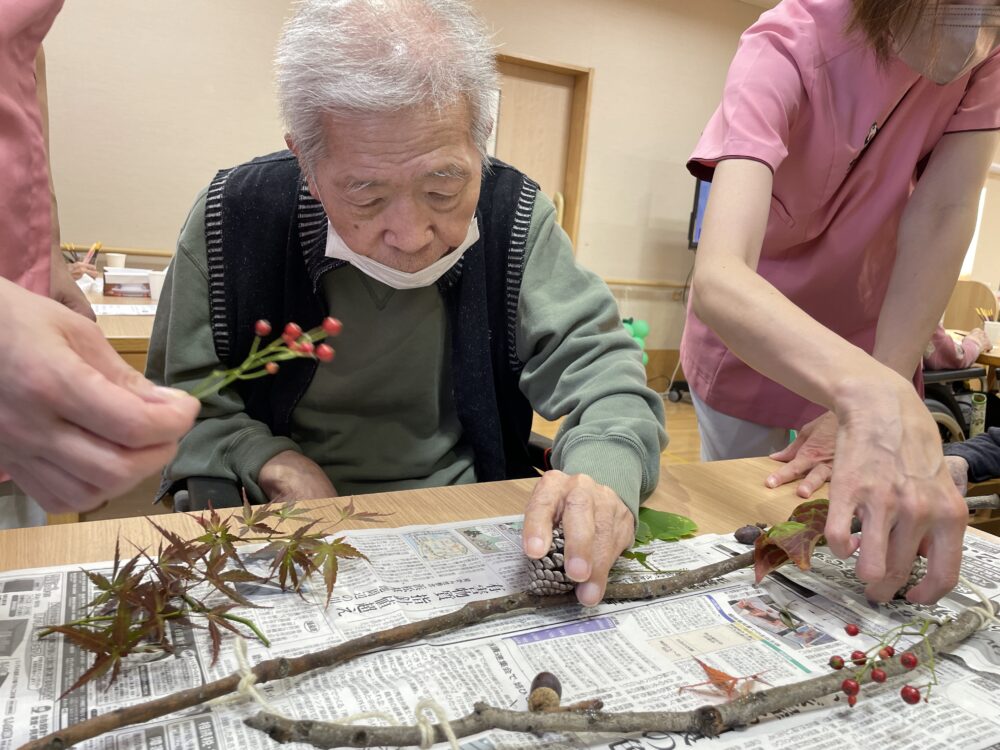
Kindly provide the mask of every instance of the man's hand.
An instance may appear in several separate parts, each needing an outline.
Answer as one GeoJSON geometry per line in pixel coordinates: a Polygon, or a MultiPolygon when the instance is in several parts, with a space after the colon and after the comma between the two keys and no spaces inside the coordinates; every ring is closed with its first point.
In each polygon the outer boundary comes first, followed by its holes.
{"type": "Polygon", "coordinates": [[[555,470],[546,472],[536,486],[525,510],[522,538],[525,554],[537,560],[549,552],[553,526],[561,521],[565,536],[565,569],[568,577],[579,584],[575,589],[578,600],[585,606],[595,606],[603,597],[610,569],[622,551],[634,542],[635,526],[633,515],[614,491],[583,474],[570,475],[555,470]]]}
{"type": "Polygon", "coordinates": [[[798,479],[803,478],[796,491],[801,498],[808,498],[820,488],[831,476],[838,425],[836,416],[831,412],[827,412],[804,426],[791,444],[782,450],[770,455],[772,459],[787,463],[768,476],[765,483],[772,489],[798,479]]]}
{"type": "Polygon", "coordinates": [[[955,486],[944,460],[937,426],[911,384],[899,376],[896,382],[879,381],[880,389],[872,388],[870,383],[845,384],[846,396],[839,410],[840,427],[836,447],[837,458],[831,482],[830,509],[825,534],[832,552],[843,559],[861,548],[855,571],[860,579],[868,583],[866,594],[871,601],[888,601],[906,581],[917,553],[927,557],[927,575],[906,597],[914,603],[934,603],[957,584],[964,532],[968,515],[966,506],[955,486]],[[860,541],[849,532],[854,514],[862,521],[860,541]]]}
{"type": "Polygon", "coordinates": [[[296,451],[288,450],[276,455],[265,463],[259,473],[258,482],[269,501],[281,502],[336,497],[337,493],[324,471],[314,462],[296,451]]]}
{"type": "Polygon", "coordinates": [[[968,475],[969,465],[966,459],[960,456],[945,456],[945,462],[949,473],[956,488],[961,495],[965,496],[968,490],[968,475]]]}
{"type": "Polygon", "coordinates": [[[94,323],[49,299],[27,291],[0,278],[0,309],[3,319],[0,334],[0,432],[0,466],[49,513],[82,512],[98,507],[105,499],[123,493],[144,477],[156,472],[174,456],[178,439],[191,427],[200,407],[198,401],[177,390],[156,387],[123,362],[94,323]]]}

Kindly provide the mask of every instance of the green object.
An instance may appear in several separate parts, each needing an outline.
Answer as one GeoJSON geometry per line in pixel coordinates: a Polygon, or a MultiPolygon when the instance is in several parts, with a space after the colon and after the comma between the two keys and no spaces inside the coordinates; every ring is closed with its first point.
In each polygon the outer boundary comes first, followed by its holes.
{"type": "Polygon", "coordinates": [[[789,443],[794,442],[797,438],[797,430],[793,429],[789,429],[789,443]]]}
{"type": "Polygon", "coordinates": [[[646,346],[645,340],[641,337],[637,335],[633,335],[634,340],[639,344],[640,348],[644,350],[646,346]]]}
{"type": "Polygon", "coordinates": [[[640,507],[638,514],[638,520],[635,541],[637,545],[645,544],[655,539],[666,541],[676,541],[695,534],[697,526],[691,519],[677,514],[640,507]]]}
{"type": "Polygon", "coordinates": [[[630,336],[635,336],[633,326],[630,322],[623,322],[623,326],[626,331],[630,336]]]}
{"type": "MultiPolygon", "coordinates": [[[[455,437],[462,434],[452,391],[446,315],[440,292],[434,286],[403,292],[391,290],[348,265],[323,275],[322,294],[345,327],[334,343],[338,359],[319,369],[292,415],[292,439],[275,435],[247,415],[238,393],[230,387],[208,398],[199,421],[185,437],[166,474],[172,481],[189,475],[238,479],[254,500],[264,499],[256,480],[262,464],[284,450],[303,450],[327,471],[333,485],[342,495],[464,484],[476,481],[473,450],[455,437]]],[[[634,350],[616,348],[621,332],[580,325],[580,321],[619,318],[614,297],[575,263],[568,238],[555,230],[555,212],[550,201],[539,193],[528,234],[520,299],[534,314],[520,318],[516,338],[526,352],[540,352],[551,336],[560,341],[560,357],[529,356],[530,375],[521,381],[535,409],[545,412],[568,408],[560,441],[560,468],[569,474],[585,473],[614,490],[633,512],[652,490],[664,444],[662,399],[647,387],[643,375],[619,363],[634,362],[634,350]],[[583,362],[579,380],[564,377],[566,362],[583,362]],[[587,356],[596,349],[619,352],[590,360],[587,356]],[[615,372],[615,393],[609,394],[605,379],[615,372]]],[[[190,387],[217,362],[211,328],[202,195],[184,228],[173,263],[173,301],[166,291],[160,303],[167,306],[152,335],[147,372],[155,381],[190,387]]]]}
{"type": "Polygon", "coordinates": [[[645,338],[649,335],[650,327],[647,321],[640,319],[635,319],[632,324],[634,335],[645,338]]]}
{"type": "Polygon", "coordinates": [[[644,350],[642,353],[642,362],[644,366],[648,364],[649,360],[649,355],[644,350]]]}

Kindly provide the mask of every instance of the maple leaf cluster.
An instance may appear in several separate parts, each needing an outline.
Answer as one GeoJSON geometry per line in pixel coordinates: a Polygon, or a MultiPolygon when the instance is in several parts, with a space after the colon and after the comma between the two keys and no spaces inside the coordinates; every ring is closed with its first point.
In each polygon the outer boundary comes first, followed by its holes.
{"type": "MultiPolygon", "coordinates": [[[[340,558],[368,558],[341,537],[330,536],[331,527],[317,529],[318,521],[304,516],[305,511],[289,503],[252,506],[245,502],[242,513],[223,516],[214,510],[194,517],[203,532],[189,541],[147,518],[163,538],[154,558],[144,549],[123,563],[117,542],[110,577],[93,570],[83,570],[97,591],[80,619],[45,629],[39,636],[60,634],[80,648],[96,655],[95,661],[63,695],[110,673],[109,685],[116,680],[127,656],[153,652],[174,652],[170,628],[205,629],[210,637],[213,664],[219,656],[223,631],[254,638],[268,646],[268,640],[251,619],[236,614],[238,607],[259,608],[239,591],[238,584],[275,584],[282,590],[303,594],[303,584],[314,575],[322,577],[326,592],[326,607],[331,601],[340,558]],[[264,543],[263,548],[252,555],[266,561],[264,573],[251,572],[239,545],[264,543]],[[289,532],[284,526],[291,521],[300,524],[289,532]]],[[[378,522],[383,514],[356,511],[353,501],[340,509],[334,527],[346,521],[378,522]]]]}

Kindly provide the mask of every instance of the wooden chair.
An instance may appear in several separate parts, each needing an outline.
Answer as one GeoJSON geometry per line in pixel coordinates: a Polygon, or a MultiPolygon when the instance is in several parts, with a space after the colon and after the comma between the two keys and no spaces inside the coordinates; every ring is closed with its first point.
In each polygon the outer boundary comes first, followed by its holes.
{"type": "Polygon", "coordinates": [[[982,325],[981,319],[975,309],[982,308],[991,311],[994,319],[996,318],[997,300],[993,291],[984,283],[968,279],[960,279],[957,283],[945,310],[943,324],[946,329],[955,329],[963,331],[969,331],[982,325]]]}

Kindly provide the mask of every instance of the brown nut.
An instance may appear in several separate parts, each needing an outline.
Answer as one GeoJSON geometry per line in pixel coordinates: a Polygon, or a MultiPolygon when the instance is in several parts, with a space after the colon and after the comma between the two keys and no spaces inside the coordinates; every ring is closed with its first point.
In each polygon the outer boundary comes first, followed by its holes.
{"type": "Polygon", "coordinates": [[[531,691],[528,698],[528,709],[532,712],[550,712],[559,710],[560,702],[560,697],[552,688],[540,687],[531,691]]]}
{"type": "Polygon", "coordinates": [[[562,694],[561,684],[558,678],[553,674],[549,672],[541,672],[536,675],[531,684],[529,692],[533,692],[539,688],[548,688],[554,691],[560,699],[562,694]]]}

